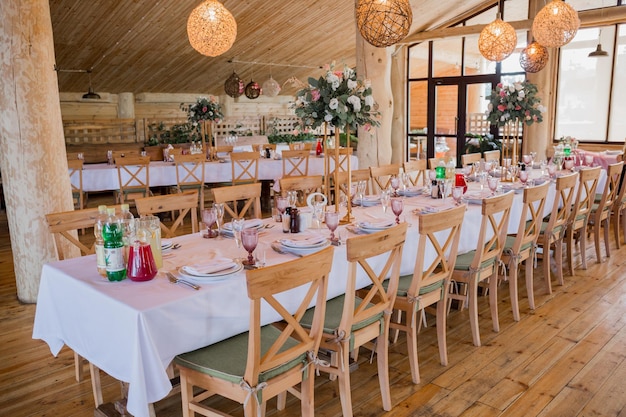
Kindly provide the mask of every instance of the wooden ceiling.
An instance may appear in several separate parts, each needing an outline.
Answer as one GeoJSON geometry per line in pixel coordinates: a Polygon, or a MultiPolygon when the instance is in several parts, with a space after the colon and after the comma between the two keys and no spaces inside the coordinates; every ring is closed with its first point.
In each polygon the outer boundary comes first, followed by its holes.
{"type": "MultiPolygon", "coordinates": [[[[50,0],[56,63],[61,70],[92,70],[91,78],[94,91],[114,93],[126,92],[197,93],[223,94],[223,83],[234,70],[247,82],[253,79],[261,84],[270,77],[270,69],[274,79],[283,84],[293,76],[304,82],[310,76],[319,76],[323,65],[332,61],[355,65],[355,43],[354,2],[350,0],[224,0],[223,4],[234,16],[238,25],[238,35],[233,47],[223,55],[213,58],[204,56],[195,51],[188,42],[186,28],[187,16],[202,0],[50,0]],[[258,63],[232,63],[232,60],[258,63]]],[[[495,2],[492,0],[412,0],[414,18],[411,33],[433,28],[478,5],[495,2]]],[[[60,92],[79,92],[87,90],[89,79],[86,73],[59,71],[58,76],[60,92]]]]}

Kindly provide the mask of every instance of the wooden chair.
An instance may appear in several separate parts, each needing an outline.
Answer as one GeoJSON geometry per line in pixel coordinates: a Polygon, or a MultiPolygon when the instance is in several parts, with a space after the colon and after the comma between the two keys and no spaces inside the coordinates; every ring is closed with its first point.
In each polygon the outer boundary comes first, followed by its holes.
{"type": "Polygon", "coordinates": [[[600,244],[600,232],[602,227],[604,227],[604,239],[606,254],[610,258],[609,236],[610,214],[618,194],[624,162],[623,161],[615,164],[609,164],[607,171],[607,177],[604,189],[600,199],[597,203],[592,206],[589,223],[589,227],[593,230],[597,262],[602,263],[600,244]]]}
{"type": "Polygon", "coordinates": [[[489,161],[500,161],[501,151],[499,150],[494,150],[490,151],[487,151],[483,152],[483,157],[484,161],[488,162],[489,161]]]}
{"type": "Polygon", "coordinates": [[[221,154],[226,153],[230,154],[233,152],[233,148],[235,148],[231,145],[219,145],[214,148],[216,153],[218,154],[223,153],[221,154]]]}
{"type": "MultiPolygon", "coordinates": [[[[349,263],[345,294],[327,301],[327,310],[321,347],[331,352],[331,360],[328,366],[318,364],[318,369],[337,377],[342,408],[342,416],[349,417],[353,416],[352,409],[349,364],[349,354],[353,351],[373,340],[377,356],[379,382],[384,410],[389,411],[392,407],[389,385],[388,358],[388,339],[390,319],[397,291],[402,253],[407,227],[406,222],[385,231],[348,239],[346,244],[347,258],[349,263]],[[355,296],[357,272],[367,275],[369,287],[360,291],[359,296],[355,296]],[[379,258],[386,253],[386,260],[379,258]]],[[[312,326],[314,322],[311,312],[307,312],[302,321],[305,326],[312,326]]]]}
{"type": "Polygon", "coordinates": [[[366,168],[365,169],[351,170],[351,177],[353,184],[361,180],[366,182],[366,187],[365,194],[367,195],[371,194],[372,190],[371,181],[370,170],[366,168]]]}
{"type": "Polygon", "coordinates": [[[241,217],[245,217],[251,207],[253,218],[261,219],[262,215],[260,202],[261,192],[261,183],[254,183],[252,184],[244,184],[232,186],[218,187],[212,189],[215,204],[216,203],[224,203],[225,213],[229,215],[233,218],[241,217]],[[243,207],[239,210],[239,202],[243,200],[243,207]]]}
{"type": "Polygon", "coordinates": [[[301,416],[314,417],[314,369],[310,365],[316,361],[324,323],[328,277],[332,264],[333,248],[329,247],[316,253],[293,261],[258,269],[246,271],[247,290],[250,301],[250,322],[249,331],[197,350],[177,356],[174,361],[180,372],[183,415],[187,416],[197,413],[207,416],[226,416],[223,412],[213,409],[201,401],[215,394],[226,397],[243,405],[245,417],[256,417],[263,414],[266,401],[300,383],[301,416]],[[265,325],[267,318],[263,317],[263,310],[269,310],[284,321],[282,328],[265,325]],[[288,296],[289,304],[297,307],[292,315],[288,311],[293,308],[285,306],[276,295],[294,289],[302,289],[288,296]],[[301,320],[305,312],[312,316],[310,328],[302,327],[301,320]],[[202,391],[195,395],[193,387],[202,387],[202,391]],[[307,311],[309,305],[315,305],[313,312],[307,311]]]}
{"type": "MultiPolygon", "coordinates": [[[[308,154],[313,148],[313,143],[311,142],[291,142],[293,143],[289,143],[289,149],[292,150],[302,150],[307,152],[308,154]]],[[[284,156],[284,152],[283,150],[283,154],[284,156]]]]}
{"type": "Polygon", "coordinates": [[[374,188],[378,188],[378,192],[386,189],[389,187],[390,181],[392,176],[396,176],[399,174],[400,166],[397,164],[391,164],[378,167],[370,167],[370,174],[374,188]]]}
{"type": "Polygon", "coordinates": [[[198,232],[198,218],[197,214],[198,206],[198,190],[192,190],[177,194],[171,194],[135,199],[135,205],[140,216],[153,215],[160,213],[177,211],[179,213],[172,225],[168,227],[161,220],[160,225],[164,237],[169,238],[175,237],[177,228],[181,225],[188,213],[191,213],[192,234],[198,232]]]}
{"type": "Polygon", "coordinates": [[[142,156],[135,157],[128,156],[114,159],[117,168],[119,184],[118,203],[121,204],[129,200],[146,197],[150,195],[149,181],[150,163],[150,156],[140,157],[142,156]]]}
{"type": "Polygon", "coordinates": [[[576,195],[573,206],[565,239],[568,263],[569,274],[574,276],[573,256],[574,241],[580,242],[580,249],[582,268],[587,270],[586,255],[586,231],[593,203],[594,205],[595,193],[601,172],[601,167],[587,168],[579,171],[579,178],[576,195]]]}
{"type": "Polygon", "coordinates": [[[453,282],[466,284],[468,296],[454,293],[449,294],[450,299],[456,299],[463,302],[467,299],[469,304],[469,316],[474,346],[481,346],[478,321],[478,284],[483,281],[489,280],[489,301],[494,331],[498,333],[499,329],[497,298],[497,288],[498,284],[497,271],[501,254],[504,247],[510,212],[514,194],[510,192],[502,195],[484,199],[482,203],[482,219],[477,244],[477,249],[457,256],[452,277],[453,282]]]}
{"type": "Polygon", "coordinates": [[[426,176],[427,163],[425,159],[420,160],[415,160],[404,162],[403,167],[404,172],[409,175],[409,178],[413,186],[425,186],[427,183],[427,174],[426,176]]]}
{"type": "Polygon", "coordinates": [[[307,176],[309,167],[309,151],[305,150],[286,150],[282,152],[282,167],[283,165],[282,177],[301,176],[307,176]]]}
{"type": "Polygon", "coordinates": [[[468,166],[481,161],[481,154],[479,153],[471,153],[469,154],[465,154],[461,155],[461,164],[463,167],[468,166]]]}
{"type": "Polygon", "coordinates": [[[323,185],[323,178],[321,174],[316,176],[311,176],[289,177],[280,179],[280,185],[282,196],[286,197],[288,191],[296,191],[300,192],[305,203],[308,195],[314,192],[321,192],[323,185]]]}
{"type": "Polygon", "coordinates": [[[567,176],[558,177],[556,183],[556,191],[551,213],[547,221],[544,219],[537,241],[537,246],[542,248],[542,252],[538,256],[543,259],[543,267],[548,295],[552,293],[550,259],[550,249],[554,246],[554,256],[556,264],[556,272],[559,285],[563,285],[562,243],[567,229],[568,221],[570,220],[572,205],[578,174],[575,173],[567,176]]]}
{"type": "Polygon", "coordinates": [[[456,259],[461,227],[467,206],[463,205],[445,212],[445,217],[438,213],[419,215],[419,238],[414,270],[413,274],[400,277],[397,295],[393,308],[398,311],[397,320],[391,320],[390,328],[406,332],[407,346],[413,384],[419,384],[420,380],[418,360],[417,337],[420,317],[417,312],[422,312],[425,308],[436,304],[436,322],[440,361],[443,366],[448,364],[447,353],[446,328],[448,293],[450,280],[456,259]]]}
{"type": "Polygon", "coordinates": [[[230,155],[232,171],[232,185],[251,183],[255,183],[258,182],[258,165],[260,154],[257,152],[234,152],[230,155]]]}
{"type": "Polygon", "coordinates": [[[526,287],[530,310],[535,310],[533,278],[535,245],[542,225],[545,202],[550,183],[547,182],[541,185],[524,189],[523,202],[523,207],[517,234],[507,235],[501,258],[508,271],[509,290],[514,321],[520,321],[518,289],[517,284],[519,266],[524,262],[526,287]]]}
{"type": "MultiPolygon", "coordinates": [[[[46,214],[46,218],[49,232],[53,235],[58,259],[60,260],[72,258],[77,254],[81,256],[94,254],[95,250],[94,246],[87,246],[78,240],[76,231],[93,227],[96,221],[98,214],[98,208],[88,208],[86,209],[63,212],[52,213],[46,214]]],[[[99,370],[93,363],[88,362],[93,395],[96,408],[103,403],[103,397],[99,370]]],[[[84,377],[83,366],[84,359],[74,351],[75,378],[78,382],[82,381],[84,377]]],[[[121,206],[113,206],[116,210],[120,212],[121,206]]]]}
{"type": "Polygon", "coordinates": [[[113,151],[112,154],[113,161],[114,161],[121,158],[137,158],[141,156],[140,151],[138,150],[128,150],[124,151],[113,151]]]}
{"type": "Polygon", "coordinates": [[[621,227],[623,233],[626,239],[626,217],[624,211],[626,208],[626,164],[623,169],[618,193],[613,206],[612,210],[613,226],[617,249],[620,249],[621,245],[620,234],[619,232],[621,227]]]}
{"type": "Polygon", "coordinates": [[[73,159],[68,161],[68,168],[72,191],[72,194],[74,202],[74,207],[78,209],[83,209],[85,206],[85,194],[83,190],[83,160],[73,159]]]}
{"type": "Polygon", "coordinates": [[[177,192],[179,193],[190,190],[197,190],[199,198],[201,212],[204,208],[204,203],[205,163],[206,158],[204,154],[195,154],[193,155],[181,155],[175,159],[177,186],[177,192]]]}
{"type": "Polygon", "coordinates": [[[440,160],[440,158],[429,158],[428,161],[428,166],[429,170],[435,169],[438,165],[440,160]]]}

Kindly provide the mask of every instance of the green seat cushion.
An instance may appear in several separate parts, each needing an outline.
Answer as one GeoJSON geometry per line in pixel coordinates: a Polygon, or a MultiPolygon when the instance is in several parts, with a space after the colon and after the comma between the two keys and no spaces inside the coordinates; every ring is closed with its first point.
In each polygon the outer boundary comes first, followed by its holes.
{"type": "MultiPolygon", "coordinates": [[[[400,277],[398,289],[397,294],[399,296],[407,296],[409,287],[410,287],[413,277],[413,275],[405,275],[400,277]]],[[[421,295],[429,293],[443,287],[444,282],[445,281],[441,280],[424,287],[420,288],[419,294],[421,295]]],[[[384,281],[385,289],[388,281],[389,280],[384,281]]]]}
{"type": "MultiPolygon", "coordinates": [[[[516,238],[516,235],[507,235],[504,247],[503,252],[510,252],[512,248],[516,238]]],[[[532,246],[533,242],[528,242],[522,246],[520,250],[520,251],[524,251],[526,250],[532,246]]]]}
{"type": "MultiPolygon", "coordinates": [[[[455,265],[454,270],[469,271],[472,262],[476,252],[475,249],[471,251],[457,256],[455,265]]],[[[495,263],[496,259],[497,258],[493,257],[482,262],[480,266],[480,270],[487,268],[495,263]]]]}
{"type": "MultiPolygon", "coordinates": [[[[194,351],[176,356],[174,360],[176,364],[183,366],[208,375],[238,384],[243,378],[246,369],[249,333],[245,332],[225,340],[194,351]]],[[[298,365],[306,362],[306,354],[302,354],[290,362],[261,373],[258,382],[264,382],[298,365]]],[[[270,324],[261,328],[261,356],[265,353],[279,336],[281,331],[270,324]]],[[[298,341],[290,337],[280,350],[282,352],[297,345],[298,341]]]]}

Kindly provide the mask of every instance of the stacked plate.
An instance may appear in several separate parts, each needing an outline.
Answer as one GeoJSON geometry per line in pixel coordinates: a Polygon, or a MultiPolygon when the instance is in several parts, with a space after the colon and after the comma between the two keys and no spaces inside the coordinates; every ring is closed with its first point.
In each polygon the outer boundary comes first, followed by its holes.
{"type": "MultiPolygon", "coordinates": [[[[264,227],[263,223],[261,219],[249,219],[251,220],[246,220],[244,223],[244,229],[252,228],[256,228],[258,230],[262,229],[264,227]]],[[[225,235],[229,236],[233,236],[232,227],[232,223],[230,222],[223,225],[222,231],[225,235]]]]}
{"type": "Polygon", "coordinates": [[[178,271],[179,275],[188,280],[196,283],[201,284],[224,280],[230,275],[240,271],[244,267],[241,263],[225,258],[220,258],[201,264],[197,264],[179,267],[178,271]]]}
{"type": "Polygon", "coordinates": [[[410,187],[404,190],[398,190],[398,194],[403,196],[410,197],[421,195],[423,192],[423,187],[410,187]]]}
{"type": "Polygon", "coordinates": [[[490,197],[491,196],[491,192],[487,190],[483,190],[485,191],[476,191],[468,192],[463,196],[463,200],[469,204],[482,204],[482,201],[486,198],[490,197]]]}
{"type": "Polygon", "coordinates": [[[171,251],[173,246],[173,242],[171,240],[167,239],[161,239],[161,249],[163,254],[167,253],[171,251]]]}
{"type": "Polygon", "coordinates": [[[364,196],[363,199],[355,198],[354,202],[356,202],[354,203],[363,207],[367,207],[374,206],[380,204],[380,197],[376,195],[373,195],[369,196],[364,196]]]}
{"type": "Polygon", "coordinates": [[[525,187],[522,183],[515,182],[513,183],[505,183],[501,184],[501,185],[503,192],[507,192],[512,191],[517,194],[522,193],[525,187]]]}
{"type": "Polygon", "coordinates": [[[360,232],[361,231],[365,233],[373,233],[388,229],[393,226],[394,226],[395,222],[393,219],[382,219],[384,220],[370,221],[361,221],[356,223],[356,226],[360,232]]]}
{"type": "Polygon", "coordinates": [[[300,237],[280,239],[272,243],[272,244],[278,251],[292,253],[298,255],[307,255],[318,251],[330,245],[330,243],[324,236],[318,235],[308,235],[300,237]]]}

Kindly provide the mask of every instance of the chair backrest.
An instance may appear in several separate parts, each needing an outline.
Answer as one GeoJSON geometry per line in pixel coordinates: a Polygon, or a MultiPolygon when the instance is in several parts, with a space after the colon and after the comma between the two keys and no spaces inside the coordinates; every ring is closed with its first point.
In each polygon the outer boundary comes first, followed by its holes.
{"type": "Polygon", "coordinates": [[[573,199],[575,192],[576,183],[578,178],[578,172],[574,174],[558,177],[556,183],[556,191],[551,213],[546,227],[541,233],[551,237],[549,239],[560,239],[564,236],[571,213],[573,199]]]}
{"type": "Polygon", "coordinates": [[[323,175],[317,175],[315,176],[309,176],[293,177],[281,178],[280,181],[281,195],[286,196],[288,191],[301,191],[306,202],[308,195],[314,192],[321,192],[323,185],[323,175]]]}
{"type": "Polygon", "coordinates": [[[234,152],[230,154],[232,173],[232,185],[239,184],[257,182],[258,180],[258,165],[260,154],[257,152],[234,152]]]}
{"type": "Polygon", "coordinates": [[[578,229],[587,225],[588,218],[595,200],[595,195],[602,168],[600,166],[592,168],[586,168],[579,171],[579,178],[576,196],[574,202],[570,216],[570,222],[573,226],[574,230],[578,229]]]}
{"type": "Polygon", "coordinates": [[[229,154],[233,152],[233,148],[235,148],[231,145],[219,145],[214,148],[216,153],[229,153],[229,154]]]}
{"type": "Polygon", "coordinates": [[[457,255],[461,228],[466,208],[465,204],[445,212],[445,216],[438,213],[419,215],[419,239],[412,281],[407,292],[407,297],[415,298],[420,296],[422,288],[435,288],[443,293],[444,297],[447,293],[448,284],[454,269],[457,255]],[[438,282],[442,286],[435,286],[438,282]],[[433,252],[435,256],[431,259],[433,252]]]}
{"type": "Polygon", "coordinates": [[[118,173],[119,189],[119,202],[122,203],[127,200],[130,200],[141,197],[145,197],[150,194],[149,185],[149,178],[150,156],[136,156],[138,157],[129,156],[120,158],[114,158],[118,173]]]}
{"type": "Polygon", "coordinates": [[[329,149],[325,149],[325,152],[331,153],[331,160],[332,166],[328,167],[331,178],[335,170],[338,166],[339,172],[347,172],[348,168],[348,159],[352,156],[353,152],[353,148],[349,147],[347,148],[341,148],[337,149],[335,148],[329,149]],[[334,160],[332,156],[336,153],[337,152],[339,156],[339,161],[336,167],[334,164],[334,160]]]}
{"type": "Polygon", "coordinates": [[[245,184],[213,188],[212,191],[215,203],[224,203],[225,212],[233,218],[240,217],[245,217],[251,207],[253,212],[253,217],[258,219],[262,216],[260,203],[261,189],[261,183],[254,183],[252,184],[245,184]],[[238,205],[238,201],[244,201],[243,207],[239,210],[238,205]]]}
{"type": "MultiPolygon", "coordinates": [[[[300,357],[309,353],[316,356],[321,340],[325,315],[328,278],[332,264],[334,248],[330,247],[299,259],[253,270],[246,271],[247,294],[250,299],[250,325],[248,347],[248,359],[243,379],[254,386],[259,379],[260,373],[293,361],[300,357]],[[268,349],[261,353],[261,328],[264,324],[262,317],[262,304],[272,309],[274,315],[278,314],[284,324],[281,328],[280,333],[268,349]],[[306,329],[299,323],[311,304],[315,308],[311,327],[306,329]],[[284,298],[275,297],[276,295],[300,287],[304,289],[284,298]],[[285,306],[281,301],[289,300],[290,307],[285,306]],[[286,342],[293,343],[294,339],[299,342],[290,346],[286,342]],[[287,313],[293,310],[296,305],[295,314],[287,313]]],[[[296,371],[301,372],[299,367],[296,371]]],[[[303,362],[303,366],[308,366],[303,362]]]]}
{"type": "Polygon", "coordinates": [[[74,159],[68,160],[68,169],[74,201],[75,207],[82,209],[84,208],[83,176],[83,160],[74,159]]]}
{"type": "MultiPolygon", "coordinates": [[[[372,191],[371,182],[370,170],[366,168],[365,169],[351,170],[351,175],[352,183],[356,183],[359,181],[366,181],[366,187],[365,194],[371,194],[372,191]]],[[[348,181],[343,181],[346,182],[348,181]]]]}
{"type": "Polygon", "coordinates": [[[500,156],[501,154],[500,150],[493,150],[491,151],[487,151],[483,152],[483,157],[485,161],[500,161],[500,156]]]}
{"type": "Polygon", "coordinates": [[[476,162],[480,162],[481,160],[481,154],[479,153],[472,153],[468,154],[465,154],[461,155],[461,165],[464,167],[470,165],[471,165],[476,162]]]}
{"type": "Polygon", "coordinates": [[[429,158],[428,161],[428,169],[430,170],[434,169],[438,166],[440,159],[441,158],[429,158]]]}
{"type": "Polygon", "coordinates": [[[470,266],[470,270],[477,271],[482,271],[485,266],[495,267],[504,247],[507,231],[511,207],[513,201],[514,193],[510,192],[482,200],[482,217],[476,252],[470,266]]]}
{"type": "Polygon", "coordinates": [[[542,225],[544,214],[544,207],[550,183],[547,182],[538,186],[525,188],[523,196],[523,207],[517,233],[511,249],[511,254],[521,254],[522,248],[530,252],[539,235],[542,225]]]}
{"type": "Polygon", "coordinates": [[[409,175],[409,178],[413,186],[421,186],[426,185],[427,181],[427,177],[426,173],[427,167],[427,162],[424,158],[420,160],[415,160],[404,162],[403,167],[404,172],[409,175]]]}
{"type": "MultiPolygon", "coordinates": [[[[291,142],[293,143],[289,143],[289,149],[292,150],[303,150],[309,152],[313,149],[313,143],[311,142],[291,142]]],[[[283,150],[283,154],[284,156],[284,152],[283,150]]]]}
{"type": "Polygon", "coordinates": [[[383,313],[391,314],[397,291],[402,257],[402,251],[406,235],[407,223],[403,223],[381,232],[356,237],[348,239],[346,245],[348,265],[348,275],[341,321],[337,330],[340,334],[344,333],[346,337],[350,336],[353,323],[363,322],[383,313]],[[357,306],[355,300],[356,280],[359,270],[365,273],[369,279],[370,286],[359,293],[360,302],[357,306]],[[376,263],[383,264],[379,256],[386,253],[386,260],[382,267],[373,267],[371,259],[376,258],[376,263]],[[389,281],[386,289],[383,282],[388,278],[389,281]]]}
{"type": "Polygon", "coordinates": [[[310,152],[307,150],[286,150],[282,152],[283,177],[298,176],[304,176],[308,175],[309,163],[309,158],[310,152]]]}
{"type": "Polygon", "coordinates": [[[206,158],[204,154],[192,154],[188,155],[181,155],[175,158],[177,184],[179,188],[183,188],[193,186],[197,186],[199,187],[204,186],[205,178],[205,163],[206,158]]]}
{"type": "Polygon", "coordinates": [[[158,213],[180,211],[170,228],[161,222],[160,223],[161,229],[165,238],[171,238],[176,236],[176,231],[188,213],[191,213],[192,234],[198,232],[198,218],[197,214],[198,206],[198,191],[194,190],[178,194],[169,194],[143,198],[135,199],[135,205],[140,216],[153,215],[158,213]]]}
{"type": "Polygon", "coordinates": [[[141,156],[139,150],[128,150],[126,151],[113,151],[112,153],[112,157],[114,161],[121,158],[135,158],[141,156]]]}
{"type": "Polygon", "coordinates": [[[370,167],[370,173],[372,181],[374,188],[378,188],[377,192],[388,188],[392,176],[396,176],[399,174],[400,166],[397,164],[390,164],[377,167],[370,167]]]}
{"type": "Polygon", "coordinates": [[[623,160],[614,164],[610,164],[607,169],[607,176],[605,185],[596,213],[596,218],[605,218],[608,214],[608,213],[612,208],[618,193],[621,180],[622,171],[624,164],[623,160]]]}
{"type": "MultiPolygon", "coordinates": [[[[57,252],[58,259],[61,260],[71,257],[69,251],[72,246],[79,249],[81,256],[92,254],[94,253],[94,246],[89,247],[78,240],[76,231],[82,229],[94,227],[98,214],[98,208],[89,208],[85,209],[45,214],[49,232],[53,235],[57,252]],[[72,245],[68,247],[68,243],[72,245]]],[[[118,213],[121,209],[120,205],[107,207],[115,208],[118,213]]]]}

